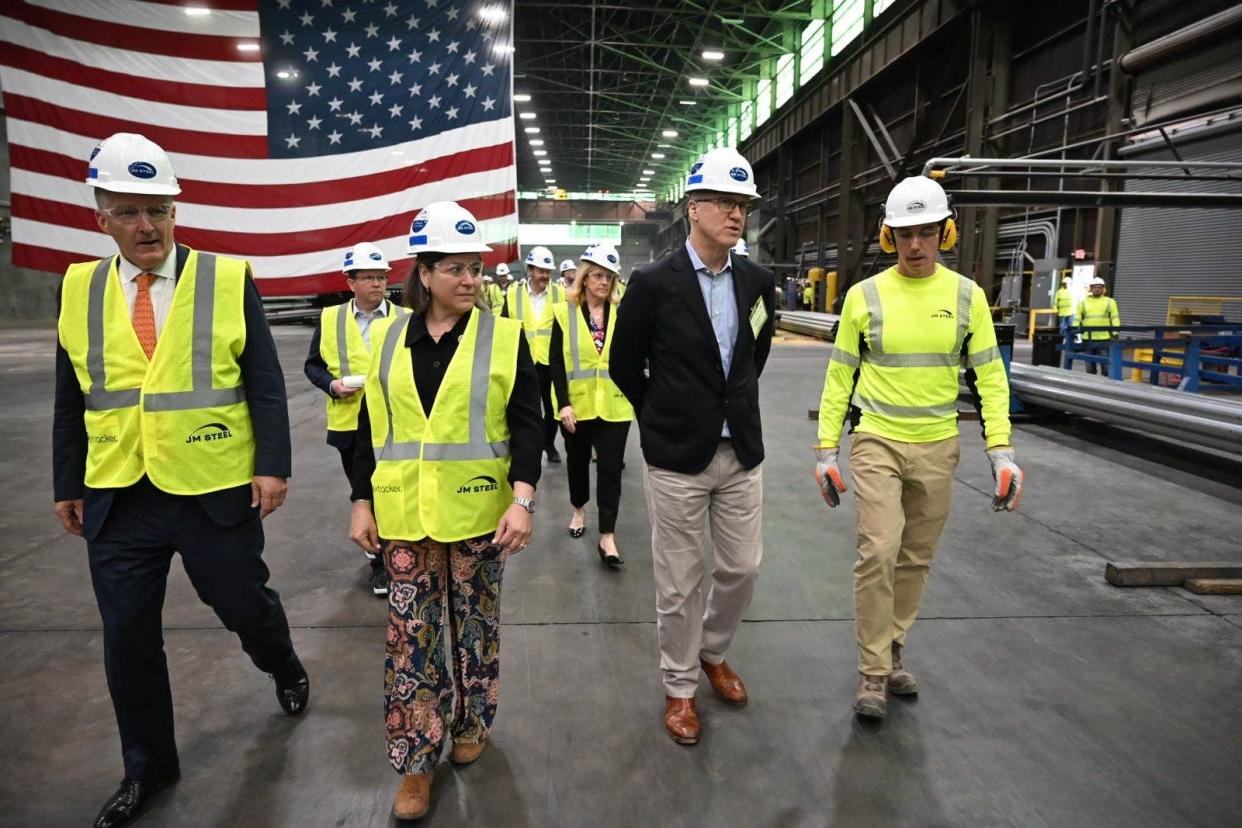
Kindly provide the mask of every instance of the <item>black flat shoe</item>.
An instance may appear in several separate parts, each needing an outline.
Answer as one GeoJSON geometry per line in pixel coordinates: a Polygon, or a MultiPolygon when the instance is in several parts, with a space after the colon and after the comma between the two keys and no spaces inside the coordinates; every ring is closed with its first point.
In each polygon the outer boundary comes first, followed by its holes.
{"type": "Polygon", "coordinates": [[[624,562],[620,555],[608,555],[601,545],[597,545],[597,552],[602,563],[609,568],[616,571],[624,562]]]}
{"type": "Polygon", "coordinates": [[[294,655],[286,666],[277,674],[273,675],[276,686],[276,694],[281,707],[288,716],[297,716],[303,713],[308,705],[309,695],[309,678],[298,657],[294,655]]]}
{"type": "Polygon", "coordinates": [[[581,538],[584,534],[586,530],[585,526],[581,527],[576,527],[578,528],[570,527],[568,528],[568,532],[571,537],[576,539],[581,538]]]}
{"type": "Polygon", "coordinates": [[[549,464],[558,464],[562,462],[562,458],[557,449],[553,446],[549,446],[546,450],[547,457],[549,464]]]}
{"type": "Polygon", "coordinates": [[[144,812],[155,794],[175,783],[180,777],[179,769],[175,768],[170,771],[141,780],[129,778],[123,780],[117,790],[102,808],[93,824],[95,828],[113,828],[130,823],[144,812]]]}

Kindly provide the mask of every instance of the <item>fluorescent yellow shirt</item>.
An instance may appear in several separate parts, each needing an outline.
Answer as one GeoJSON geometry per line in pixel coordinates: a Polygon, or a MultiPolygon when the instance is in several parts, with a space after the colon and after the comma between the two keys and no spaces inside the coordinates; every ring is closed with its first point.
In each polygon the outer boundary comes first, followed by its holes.
{"type": "Polygon", "coordinates": [[[1116,335],[1110,328],[1122,325],[1116,301],[1110,297],[1102,295],[1098,297],[1088,295],[1080,305],[1075,314],[1074,324],[1085,329],[1082,337],[1090,341],[1108,341],[1116,335]],[[1100,330],[1090,330],[1096,327],[1100,330]]]}
{"type": "Polygon", "coordinates": [[[818,446],[836,447],[848,413],[857,430],[902,442],[922,443],[956,436],[960,368],[966,367],[968,383],[978,395],[987,447],[1010,444],[1009,388],[985,294],[978,285],[938,264],[934,275],[921,279],[904,277],[893,267],[852,287],[845,298],[833,353],[828,365],[820,408],[818,446]]]}

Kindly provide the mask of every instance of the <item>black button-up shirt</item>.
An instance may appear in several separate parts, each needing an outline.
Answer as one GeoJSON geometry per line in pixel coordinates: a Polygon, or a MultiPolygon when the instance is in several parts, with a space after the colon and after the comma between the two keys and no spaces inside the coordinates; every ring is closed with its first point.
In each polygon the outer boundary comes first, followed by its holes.
{"type": "MultiPolygon", "coordinates": [[[[509,442],[511,462],[508,478],[510,483],[524,482],[536,487],[540,478],[543,447],[543,421],[538,378],[524,334],[519,341],[515,383],[505,412],[510,434],[509,442]]],[[[413,378],[424,413],[429,416],[445,374],[468,324],[474,309],[461,317],[456,324],[437,341],[428,334],[424,314],[413,315],[407,327],[404,345],[412,350],[413,378]]],[[[371,478],[376,466],[367,401],[364,397],[354,448],[354,463],[351,499],[372,500],[371,478]]]]}

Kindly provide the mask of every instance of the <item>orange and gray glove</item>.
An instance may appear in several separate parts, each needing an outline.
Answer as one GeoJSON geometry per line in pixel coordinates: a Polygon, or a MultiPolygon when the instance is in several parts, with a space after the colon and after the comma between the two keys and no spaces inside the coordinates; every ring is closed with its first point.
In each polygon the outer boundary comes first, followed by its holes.
{"type": "Polygon", "coordinates": [[[815,473],[821,496],[830,508],[834,508],[840,504],[840,494],[846,491],[847,487],[843,480],[838,463],[839,448],[815,448],[817,462],[815,473]]]}
{"type": "Polygon", "coordinates": [[[992,505],[993,511],[1016,511],[1022,496],[1024,474],[1015,462],[1015,450],[1010,447],[998,447],[985,451],[991,463],[992,475],[996,484],[992,505]]]}

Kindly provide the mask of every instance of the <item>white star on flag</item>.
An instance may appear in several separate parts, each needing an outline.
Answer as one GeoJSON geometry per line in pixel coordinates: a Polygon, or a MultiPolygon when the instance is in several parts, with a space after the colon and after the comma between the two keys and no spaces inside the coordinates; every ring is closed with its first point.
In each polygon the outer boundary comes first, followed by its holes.
{"type": "Polygon", "coordinates": [[[297,136],[291,135],[285,139],[287,144],[287,148],[297,148],[300,142],[301,138],[297,136]]]}

